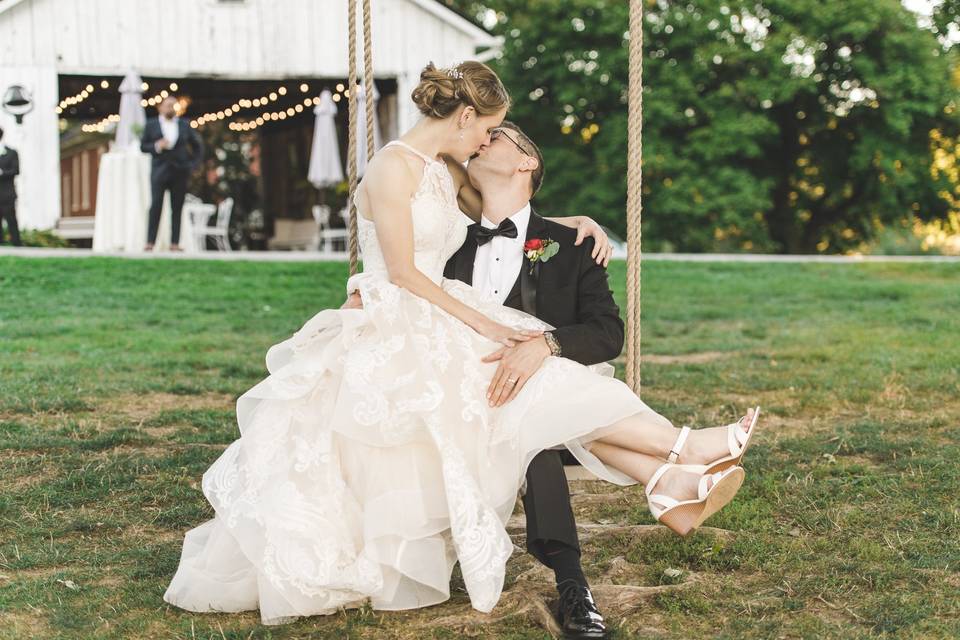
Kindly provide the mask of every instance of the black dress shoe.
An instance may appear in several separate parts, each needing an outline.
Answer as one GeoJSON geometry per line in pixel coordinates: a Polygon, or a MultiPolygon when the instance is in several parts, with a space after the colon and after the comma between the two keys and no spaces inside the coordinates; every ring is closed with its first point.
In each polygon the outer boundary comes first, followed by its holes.
{"type": "Polygon", "coordinates": [[[597,608],[589,589],[571,582],[564,585],[560,595],[558,611],[558,621],[561,627],[564,639],[600,639],[607,638],[607,631],[602,616],[597,608]]]}

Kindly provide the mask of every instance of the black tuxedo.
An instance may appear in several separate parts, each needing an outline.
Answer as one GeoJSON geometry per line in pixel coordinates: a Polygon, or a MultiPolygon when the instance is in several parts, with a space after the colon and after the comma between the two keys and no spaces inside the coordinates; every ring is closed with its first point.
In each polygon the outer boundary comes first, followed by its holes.
{"type": "MultiPolygon", "coordinates": [[[[608,284],[606,271],[590,257],[594,241],[590,239],[575,247],[576,231],[531,212],[525,240],[549,238],[559,243],[560,251],[545,263],[536,263],[532,275],[526,258],[515,283],[504,304],[535,316],[552,325],[563,356],[587,365],[612,360],[622,352],[624,337],[624,325],[608,284]]],[[[569,490],[563,468],[564,457],[559,450],[546,450],[537,455],[528,468],[524,505],[527,521],[527,547],[529,552],[548,565],[542,544],[549,539],[559,541],[579,550],[575,521],[570,504],[569,490]]],[[[470,231],[463,245],[447,263],[443,276],[471,284],[477,247],[475,237],[470,231]]]]}
{"type": "Polygon", "coordinates": [[[19,174],[19,155],[14,149],[6,148],[5,152],[0,155],[0,242],[3,242],[3,219],[7,223],[13,244],[19,246],[21,243],[16,215],[16,201],[17,197],[14,178],[19,174]]]}
{"type": "Polygon", "coordinates": [[[198,168],[203,159],[204,149],[203,143],[196,131],[190,127],[188,122],[182,118],[178,120],[179,137],[176,143],[172,149],[167,149],[161,152],[156,151],[155,143],[164,138],[159,118],[151,118],[146,124],[141,139],[141,151],[152,155],[152,168],[154,172],[170,168],[189,173],[198,168]]]}
{"type": "Polygon", "coordinates": [[[155,144],[164,137],[159,118],[153,118],[146,123],[141,140],[141,150],[152,155],[151,185],[152,199],[149,215],[148,243],[153,244],[156,238],[164,194],[168,189],[171,194],[172,234],[172,243],[177,244],[179,240],[182,209],[190,174],[200,165],[204,156],[204,146],[199,136],[184,119],[178,119],[179,134],[176,144],[170,149],[157,151],[155,144]]]}

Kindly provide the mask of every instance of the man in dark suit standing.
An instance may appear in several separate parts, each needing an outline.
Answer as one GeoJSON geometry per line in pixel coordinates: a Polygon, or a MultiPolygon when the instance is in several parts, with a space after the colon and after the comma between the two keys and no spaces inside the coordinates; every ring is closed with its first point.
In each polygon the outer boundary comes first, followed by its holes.
{"type": "Polygon", "coordinates": [[[4,242],[3,221],[5,220],[11,236],[13,246],[22,246],[16,216],[16,201],[17,197],[14,179],[19,173],[19,158],[16,151],[5,146],[3,142],[3,130],[0,128],[0,243],[4,242]]]}
{"type": "Polygon", "coordinates": [[[164,195],[166,191],[170,190],[172,219],[171,240],[171,251],[180,251],[179,240],[182,210],[190,175],[201,164],[204,154],[203,144],[198,134],[187,122],[176,116],[177,99],[172,95],[163,99],[158,107],[159,117],[147,121],[141,140],[141,150],[152,155],[151,185],[152,199],[149,213],[148,237],[145,251],[152,250],[156,241],[164,195]]]}

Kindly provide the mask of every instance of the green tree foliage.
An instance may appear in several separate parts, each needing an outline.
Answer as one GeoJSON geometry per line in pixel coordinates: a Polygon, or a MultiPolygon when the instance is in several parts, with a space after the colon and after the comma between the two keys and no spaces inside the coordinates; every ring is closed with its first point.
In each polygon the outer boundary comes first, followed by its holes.
{"type": "MultiPolygon", "coordinates": [[[[931,29],[919,28],[916,16],[895,0],[844,0],[692,1],[648,0],[644,20],[644,237],[649,248],[687,250],[835,251],[855,246],[883,225],[913,214],[929,218],[946,215],[947,205],[938,194],[944,186],[930,174],[930,132],[935,129],[948,136],[957,134],[957,116],[949,107],[958,91],[949,81],[953,54],[936,40],[957,17],[941,4],[931,29]]],[[[516,101],[510,116],[539,143],[546,157],[546,180],[538,198],[540,208],[554,215],[586,213],[622,232],[625,227],[628,38],[628,4],[622,0],[446,0],[455,8],[484,22],[505,39],[502,58],[494,64],[516,101]]]]}

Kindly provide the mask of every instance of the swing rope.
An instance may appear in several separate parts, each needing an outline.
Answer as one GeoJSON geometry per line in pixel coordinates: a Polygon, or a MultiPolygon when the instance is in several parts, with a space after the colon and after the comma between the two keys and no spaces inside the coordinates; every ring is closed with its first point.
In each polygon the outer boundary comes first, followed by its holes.
{"type": "MultiPolygon", "coordinates": [[[[357,212],[354,197],[358,183],[356,138],[357,114],[357,23],[356,8],[357,0],[348,0],[348,45],[349,49],[348,74],[349,116],[348,151],[348,171],[349,193],[348,197],[349,215],[349,272],[351,276],[357,273],[359,260],[358,251],[358,233],[357,212]]],[[[362,0],[362,17],[364,64],[364,76],[366,132],[366,150],[368,163],[374,154],[374,82],[372,58],[371,0],[362,0]]]]}
{"type": "Polygon", "coordinates": [[[630,0],[628,114],[627,237],[627,265],[626,282],[627,304],[626,362],[625,375],[627,385],[639,396],[641,387],[641,295],[641,229],[642,195],[642,71],[643,62],[642,0],[630,0]]]}

